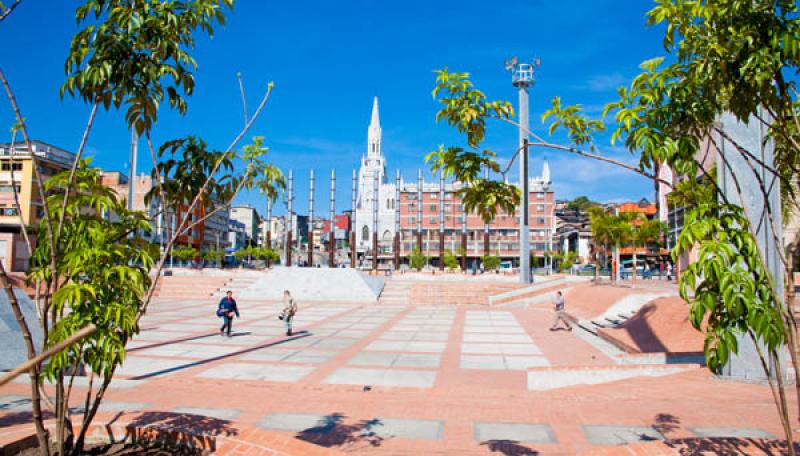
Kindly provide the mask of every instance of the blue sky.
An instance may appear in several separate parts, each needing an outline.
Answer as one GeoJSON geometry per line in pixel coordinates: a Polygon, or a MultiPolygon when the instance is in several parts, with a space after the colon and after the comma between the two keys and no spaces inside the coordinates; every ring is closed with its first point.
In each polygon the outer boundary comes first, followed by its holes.
{"type": "MultiPolygon", "coordinates": [[[[297,178],[297,209],[307,209],[309,169],[314,168],[318,176],[317,207],[327,211],[330,169],[336,168],[338,179],[337,210],[350,208],[350,176],[366,149],[367,129],[373,95],[380,99],[383,146],[392,177],[398,167],[407,179],[413,179],[426,153],[441,144],[460,145],[460,139],[448,126],[435,124],[437,105],[430,96],[434,81],[433,70],[447,66],[454,71],[468,71],[487,96],[516,102],[516,94],[502,61],[513,55],[542,59],[535,87],[531,89],[531,124],[538,133],[547,134],[539,116],[557,94],[567,103],[581,103],[594,114],[615,97],[615,88],[637,75],[639,62],[663,54],[661,30],[645,28],[645,13],[653,4],[643,0],[606,0],[557,2],[552,0],[458,1],[411,0],[400,2],[314,0],[301,2],[239,1],[213,39],[200,38],[195,53],[198,64],[195,95],[189,101],[189,112],[182,117],[162,109],[153,137],[156,143],[191,134],[201,135],[212,147],[224,149],[244,123],[236,73],[241,72],[252,111],[270,80],[276,83],[272,97],[249,135],[265,135],[272,160],[284,170],[292,168],[297,178]]],[[[32,137],[75,151],[89,110],[82,102],[58,98],[70,36],[76,31],[73,11],[78,2],[58,0],[26,0],[0,27],[0,64],[16,93],[32,137]]],[[[535,151],[531,167],[538,174],[545,156],[550,163],[557,199],[586,195],[601,201],[652,198],[652,183],[628,171],[558,151],[535,151]]],[[[118,112],[100,113],[86,149],[104,169],[126,170],[130,137],[118,112]]],[[[507,158],[514,151],[518,133],[509,124],[491,123],[486,145],[507,158]]],[[[628,161],[636,160],[623,148],[610,146],[607,134],[597,141],[601,153],[628,161]]],[[[4,96],[0,100],[0,126],[5,137],[14,117],[4,96]]],[[[264,200],[256,193],[240,195],[239,201],[263,208],[264,200]]],[[[141,148],[139,171],[152,169],[148,154],[141,148]]]]}

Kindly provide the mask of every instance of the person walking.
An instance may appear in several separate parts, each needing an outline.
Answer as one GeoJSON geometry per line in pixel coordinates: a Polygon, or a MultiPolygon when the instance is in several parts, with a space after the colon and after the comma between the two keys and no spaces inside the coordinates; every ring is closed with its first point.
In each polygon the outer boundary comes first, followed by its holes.
{"type": "Polygon", "coordinates": [[[286,336],[292,336],[292,325],[293,319],[298,309],[296,302],[288,290],[284,290],[283,298],[284,308],[278,318],[285,322],[287,330],[286,331],[286,336]]]}
{"type": "Polygon", "coordinates": [[[217,316],[223,318],[223,325],[220,329],[220,335],[227,335],[227,337],[231,337],[232,325],[234,314],[237,318],[240,316],[236,302],[232,296],[232,291],[228,290],[225,297],[219,303],[217,312],[217,316]]]}
{"type": "Polygon", "coordinates": [[[555,317],[553,323],[554,324],[550,327],[550,331],[554,331],[558,328],[559,322],[563,322],[565,324],[568,331],[572,331],[572,327],[568,319],[564,310],[565,306],[565,302],[562,291],[558,290],[554,303],[555,305],[555,317]]]}

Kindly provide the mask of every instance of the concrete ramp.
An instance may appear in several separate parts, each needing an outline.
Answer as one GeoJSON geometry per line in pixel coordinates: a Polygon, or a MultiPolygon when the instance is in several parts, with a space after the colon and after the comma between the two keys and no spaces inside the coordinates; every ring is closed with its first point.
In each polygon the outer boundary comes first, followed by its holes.
{"type": "MultiPolygon", "coordinates": [[[[27,360],[27,352],[20,328],[5,293],[0,291],[0,371],[9,370],[27,360]]],[[[15,288],[14,292],[32,335],[37,351],[40,350],[43,336],[35,308],[35,304],[22,290],[15,288]]]]}
{"type": "Polygon", "coordinates": [[[384,279],[377,277],[369,276],[359,271],[347,268],[317,268],[275,267],[247,287],[237,292],[237,297],[276,300],[280,299],[284,290],[289,290],[298,301],[319,301],[375,303],[384,286],[384,279]]]}

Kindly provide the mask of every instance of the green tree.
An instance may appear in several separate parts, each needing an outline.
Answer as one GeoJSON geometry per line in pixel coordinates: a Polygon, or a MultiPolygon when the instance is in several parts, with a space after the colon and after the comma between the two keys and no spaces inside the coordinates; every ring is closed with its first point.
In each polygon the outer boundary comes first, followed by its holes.
{"type": "Polygon", "coordinates": [[[210,249],[204,250],[201,254],[203,260],[212,263],[217,263],[217,267],[222,267],[222,261],[225,255],[225,251],[222,249],[210,249]]]}
{"type": "Polygon", "coordinates": [[[592,201],[586,196],[579,196],[574,199],[567,204],[567,209],[583,212],[587,211],[589,208],[597,206],[599,204],[592,201]]]}
{"type": "MultiPolygon", "coordinates": [[[[31,284],[52,281],[62,284],[47,303],[53,326],[46,332],[45,347],[51,347],[67,340],[75,333],[92,324],[98,328],[92,334],[53,356],[43,368],[43,376],[56,385],[56,439],[60,448],[71,449],[73,440],[73,422],[68,408],[75,374],[83,364],[89,368],[92,376],[108,376],[124,359],[124,344],[139,331],[136,317],[150,282],[148,273],[154,261],[147,249],[140,248],[143,239],[128,234],[149,231],[150,225],[142,213],[127,211],[125,202],[118,199],[114,191],[102,184],[100,169],[89,167],[89,160],[82,160],[73,176],[66,170],[43,184],[49,195],[47,202],[52,216],[64,220],[63,229],[55,236],[56,246],[52,245],[47,237],[42,237],[32,255],[28,279],[31,284]],[[75,184],[62,214],[62,197],[55,189],[64,188],[71,178],[75,184]],[[50,266],[50,254],[52,250],[59,251],[55,271],[50,266]],[[114,221],[99,217],[100,213],[115,213],[114,221]]],[[[91,408],[98,399],[91,403],[87,397],[83,419],[77,428],[80,432],[77,447],[81,444],[91,417],[91,408]]]]}
{"type": "Polygon", "coordinates": [[[482,261],[484,266],[485,271],[495,270],[499,268],[501,261],[500,257],[491,255],[487,255],[482,257],[482,261]]]}
{"type": "MultiPolygon", "coordinates": [[[[98,107],[124,110],[126,127],[145,137],[153,162],[159,170],[158,159],[150,138],[161,106],[165,105],[181,114],[187,110],[186,98],[193,93],[195,63],[192,56],[196,31],[210,37],[216,24],[224,23],[226,10],[232,6],[233,0],[180,0],[165,2],[154,0],[131,2],[116,0],[82,0],[76,12],[79,30],[72,39],[65,67],[67,77],[60,94],[80,98],[92,107],[70,173],[59,185],[46,191],[39,163],[28,134],[26,121],[13,93],[12,86],[0,69],[0,81],[7,94],[16,119],[14,134],[20,133],[32,157],[34,181],[43,212],[39,229],[39,245],[50,247],[35,250],[31,248],[26,227],[21,224],[22,235],[37,258],[37,274],[31,277],[36,288],[45,290],[36,300],[42,328],[56,328],[64,315],[81,315],[81,310],[70,308],[61,313],[49,312],[61,288],[75,282],[61,281],[63,259],[86,255],[80,242],[64,242],[65,236],[78,228],[68,226],[72,221],[75,195],[88,185],[84,180],[87,167],[81,159],[98,107]],[[50,197],[60,192],[60,207],[50,197]]],[[[77,429],[78,437],[73,443],[70,425],[62,418],[70,416],[66,406],[57,424],[56,451],[61,454],[82,452],[85,435],[112,380],[121,355],[115,347],[107,344],[100,347],[110,369],[103,372],[102,379],[86,398],[86,414],[77,429]]],[[[29,357],[33,419],[41,452],[50,454],[48,431],[44,428],[39,391],[43,364],[52,354],[37,353],[26,321],[9,286],[6,294],[17,317],[29,357]]],[[[270,83],[260,103],[241,131],[220,155],[195,195],[188,195],[185,213],[194,213],[200,203],[217,196],[212,180],[258,117],[269,98],[272,88],[270,83]]],[[[178,228],[168,234],[164,251],[158,260],[155,273],[135,313],[134,324],[144,315],[155,290],[166,258],[179,237],[189,229],[189,218],[185,217],[178,228]]],[[[64,325],[63,339],[58,347],[70,347],[104,329],[102,325],[89,323],[81,327],[64,325]]],[[[58,404],[67,404],[70,388],[65,384],[62,373],[55,376],[56,400],[58,404]]],[[[133,225],[124,235],[143,257],[151,250],[132,234],[142,231],[133,225]]],[[[0,21],[7,19],[19,2],[15,0],[8,8],[0,4],[0,21]]],[[[113,262],[97,262],[111,274],[120,273],[113,262]]],[[[160,202],[164,208],[172,202],[159,191],[160,202]]],[[[0,264],[0,284],[8,284],[8,279],[0,264]]],[[[123,264],[149,265],[141,260],[130,259],[123,264]]],[[[66,307],[82,305],[79,301],[68,298],[66,307]]],[[[137,215],[119,212],[130,223],[137,215]]],[[[156,186],[168,183],[158,172],[156,186]]],[[[105,195],[95,194],[91,203],[96,205],[105,195]]],[[[258,162],[245,163],[249,170],[258,168],[258,162]]],[[[43,346],[51,346],[50,335],[46,333],[43,346]]],[[[122,346],[131,339],[122,331],[122,346]]],[[[238,188],[248,182],[241,177],[238,188]]]]}
{"type": "Polygon", "coordinates": [[[457,256],[453,252],[449,250],[445,252],[443,260],[445,268],[449,271],[454,271],[459,269],[459,262],[457,256]]]}
{"type": "Polygon", "coordinates": [[[411,268],[420,271],[424,268],[428,261],[428,257],[426,255],[422,254],[419,248],[415,248],[409,256],[409,260],[411,268]]]}
{"type": "Polygon", "coordinates": [[[172,254],[174,258],[184,262],[192,262],[198,258],[199,253],[197,249],[193,247],[189,246],[184,246],[173,249],[172,254]]]}
{"type": "Polygon", "coordinates": [[[636,281],[636,269],[638,265],[637,256],[637,249],[643,247],[648,247],[654,245],[659,245],[666,231],[666,227],[664,223],[658,220],[651,219],[647,219],[642,216],[639,216],[630,222],[630,233],[628,238],[630,246],[633,247],[632,279],[636,281]]]}
{"type": "MultiPolygon", "coordinates": [[[[610,247],[614,242],[613,238],[615,233],[613,229],[614,220],[610,214],[602,208],[596,207],[589,210],[590,221],[593,240],[594,244],[598,247],[602,246],[602,264],[607,263],[610,247]]],[[[596,251],[597,258],[595,264],[595,281],[599,280],[599,270],[601,265],[600,256],[600,249],[597,247],[596,251]]],[[[615,280],[613,273],[612,274],[612,280],[615,280]]]]}

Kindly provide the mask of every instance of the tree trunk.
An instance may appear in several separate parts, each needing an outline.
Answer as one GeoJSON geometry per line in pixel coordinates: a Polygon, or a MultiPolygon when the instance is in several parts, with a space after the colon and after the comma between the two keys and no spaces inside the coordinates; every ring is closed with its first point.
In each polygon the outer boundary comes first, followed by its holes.
{"type": "Polygon", "coordinates": [[[618,245],[613,247],[613,268],[612,274],[614,283],[618,282],[621,276],[621,267],[619,259],[620,257],[618,245]]]}
{"type": "MultiPolygon", "coordinates": [[[[39,390],[39,365],[33,365],[29,371],[31,388],[32,410],[32,414],[41,454],[45,456],[49,455],[49,434],[44,426],[41,407],[41,400],[39,390]]],[[[0,262],[0,286],[2,286],[20,328],[26,346],[28,359],[32,359],[36,356],[36,352],[31,333],[9,281],[1,260],[0,262]]]]}
{"type": "Polygon", "coordinates": [[[637,270],[637,254],[634,247],[633,253],[632,274],[632,282],[636,282],[637,270]]]}

